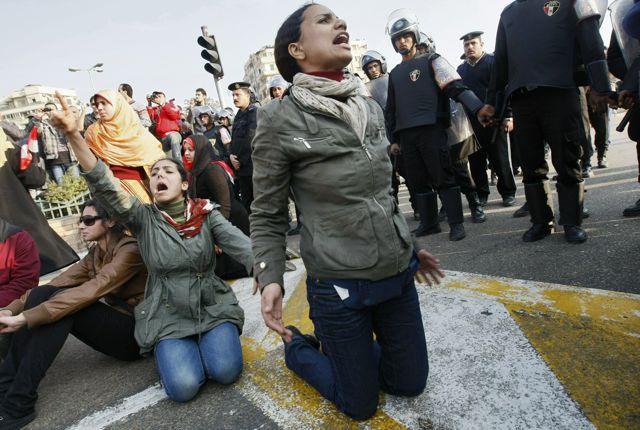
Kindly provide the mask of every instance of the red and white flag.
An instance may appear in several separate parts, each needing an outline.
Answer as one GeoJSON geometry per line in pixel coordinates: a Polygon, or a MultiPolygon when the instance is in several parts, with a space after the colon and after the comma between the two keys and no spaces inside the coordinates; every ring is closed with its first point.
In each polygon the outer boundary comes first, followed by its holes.
{"type": "Polygon", "coordinates": [[[38,141],[37,128],[33,127],[30,132],[26,143],[21,146],[20,161],[20,170],[26,170],[33,158],[31,152],[38,153],[38,141]]]}

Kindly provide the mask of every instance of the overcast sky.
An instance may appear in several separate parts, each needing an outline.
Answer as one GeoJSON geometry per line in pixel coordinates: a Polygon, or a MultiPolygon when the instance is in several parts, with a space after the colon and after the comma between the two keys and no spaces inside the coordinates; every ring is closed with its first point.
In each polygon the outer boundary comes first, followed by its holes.
{"type": "MultiPolygon", "coordinates": [[[[278,28],[285,18],[304,2],[291,0],[105,0],[101,1],[89,0],[0,0],[3,41],[0,45],[0,98],[28,83],[76,89],[80,97],[86,102],[92,93],[87,72],[70,73],[68,67],[88,68],[98,62],[104,62],[104,73],[92,74],[96,89],[115,88],[122,82],[129,82],[134,88],[134,97],[143,100],[144,95],[154,90],[163,90],[167,96],[182,103],[184,99],[193,96],[195,88],[203,86],[210,95],[215,95],[213,77],[203,70],[204,63],[196,39],[201,34],[200,25],[206,25],[218,41],[225,76],[221,83],[226,95],[226,105],[232,104],[225,86],[244,77],[244,65],[250,54],[273,42],[278,28]]],[[[384,31],[389,13],[400,6],[412,9],[419,17],[421,30],[433,36],[439,52],[457,66],[462,50],[460,35],[475,30],[485,31],[486,50],[492,51],[500,12],[510,0],[445,0],[361,1],[327,0],[321,2],[346,21],[351,38],[367,39],[369,49],[380,50],[391,67],[400,61],[384,31]]],[[[603,34],[610,34],[608,17],[603,27],[603,34]]]]}

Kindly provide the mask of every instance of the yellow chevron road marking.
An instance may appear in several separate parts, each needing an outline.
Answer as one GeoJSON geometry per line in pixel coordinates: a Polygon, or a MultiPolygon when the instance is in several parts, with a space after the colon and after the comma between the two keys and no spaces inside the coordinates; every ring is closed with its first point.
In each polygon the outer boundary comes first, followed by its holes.
{"type": "Polygon", "coordinates": [[[623,429],[640,428],[640,330],[640,296],[635,295],[546,284],[537,284],[508,280],[503,281],[486,277],[467,275],[462,280],[456,279],[446,283],[446,287],[464,289],[492,297],[503,303],[519,326],[565,387],[571,396],[580,406],[585,414],[598,429],[623,429]]]}

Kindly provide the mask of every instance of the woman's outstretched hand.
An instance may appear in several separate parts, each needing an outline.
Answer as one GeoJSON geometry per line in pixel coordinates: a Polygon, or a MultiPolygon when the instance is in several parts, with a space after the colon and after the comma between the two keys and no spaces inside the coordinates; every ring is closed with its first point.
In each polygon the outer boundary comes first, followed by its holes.
{"type": "Polygon", "coordinates": [[[78,120],[75,114],[69,107],[66,101],[60,93],[56,90],[55,95],[61,106],[61,110],[52,112],[50,114],[50,120],[53,125],[65,135],[69,135],[79,131],[78,128],[78,120]]]}
{"type": "MultiPolygon", "coordinates": [[[[282,320],[282,302],[283,300],[282,289],[278,283],[271,283],[264,287],[261,294],[261,311],[265,325],[282,337],[286,342],[290,342],[293,334],[292,332],[284,327],[282,320]]],[[[254,295],[257,289],[258,288],[254,288],[254,295]]],[[[254,286],[257,286],[257,282],[254,286]]]]}
{"type": "Polygon", "coordinates": [[[417,281],[420,283],[425,283],[430,286],[434,284],[440,284],[440,280],[445,276],[440,267],[440,261],[430,253],[423,249],[418,251],[417,256],[419,260],[419,266],[415,276],[417,281]]]}
{"type": "Polygon", "coordinates": [[[52,112],[51,120],[52,124],[59,130],[66,135],[68,141],[71,145],[75,153],[77,159],[83,171],[88,172],[94,168],[97,162],[96,156],[92,153],[84,139],[80,133],[78,126],[78,122],[76,117],[60,93],[56,92],[55,94],[62,108],[61,111],[52,112]]]}

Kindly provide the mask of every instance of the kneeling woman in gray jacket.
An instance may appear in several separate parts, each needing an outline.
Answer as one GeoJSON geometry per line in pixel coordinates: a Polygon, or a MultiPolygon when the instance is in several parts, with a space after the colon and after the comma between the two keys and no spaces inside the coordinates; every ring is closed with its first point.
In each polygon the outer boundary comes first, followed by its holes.
{"type": "Polygon", "coordinates": [[[428,371],[427,352],[419,301],[413,279],[417,271],[426,276],[429,283],[443,276],[436,259],[425,251],[415,248],[407,224],[391,193],[391,165],[387,152],[383,113],[375,101],[368,97],[360,79],[342,71],[352,59],[346,23],[321,4],[308,4],[295,11],[281,26],[275,40],[276,63],[282,76],[293,84],[282,100],[274,100],[258,111],[258,124],[253,150],[255,200],[252,205],[251,234],[255,260],[254,273],[262,295],[262,313],[266,324],[284,339],[286,365],[353,419],[366,419],[376,412],[379,388],[396,395],[415,396],[424,390],[428,371]],[[291,188],[304,220],[300,245],[307,272],[307,296],[317,339],[282,323],[283,278],[287,224],[287,200],[291,188]]]}
{"type": "MultiPolygon", "coordinates": [[[[65,133],[75,152],[93,194],[119,220],[130,228],[138,239],[141,255],[149,274],[143,302],[135,308],[135,336],[142,354],[148,353],[154,350],[158,369],[165,390],[171,399],[184,402],[194,397],[207,378],[222,384],[230,384],[238,378],[242,369],[242,354],[239,336],[244,320],[244,315],[231,288],[214,273],[216,259],[213,246],[218,245],[250,271],[253,264],[249,238],[225,219],[208,200],[184,199],[188,184],[185,170],[176,160],[161,159],[151,167],[150,185],[155,204],[143,204],[122,190],[105,164],[98,160],[88,147],[77,129],[71,113],[62,97],[57,96],[64,110],[53,116],[54,124],[65,133]]],[[[107,101],[97,105],[97,111],[114,109],[107,101]]]]}

